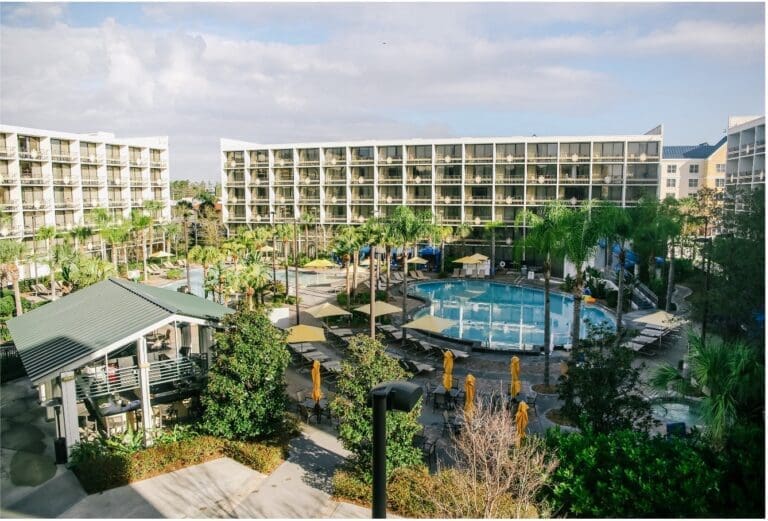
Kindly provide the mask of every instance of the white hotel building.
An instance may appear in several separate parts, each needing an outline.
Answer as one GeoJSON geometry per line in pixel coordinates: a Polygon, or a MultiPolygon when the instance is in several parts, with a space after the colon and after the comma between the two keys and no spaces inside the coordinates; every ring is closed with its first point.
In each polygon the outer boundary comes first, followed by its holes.
{"type": "Polygon", "coordinates": [[[523,209],[535,209],[554,199],[569,201],[598,200],[611,201],[623,206],[633,206],[642,196],[658,198],[662,144],[662,130],[661,125],[642,135],[472,138],[357,141],[269,145],[226,139],[221,140],[222,213],[224,223],[230,232],[241,226],[286,222],[308,214],[328,238],[334,225],[363,223],[370,216],[386,217],[399,205],[408,205],[416,211],[429,209],[445,226],[467,223],[475,228],[471,242],[482,241],[481,226],[494,220],[503,222],[508,228],[497,236],[508,244],[523,232],[511,225],[523,209]]]}
{"type": "Polygon", "coordinates": [[[726,187],[746,185],[752,187],[765,184],[765,116],[758,117],[753,116],[730,117],[728,122],[727,139],[726,187]]]}
{"type": "MultiPolygon", "coordinates": [[[[31,241],[41,226],[55,226],[58,231],[66,231],[80,225],[94,226],[92,211],[96,207],[107,208],[115,219],[129,219],[133,209],[143,209],[149,201],[155,200],[164,203],[162,209],[155,212],[155,218],[162,221],[170,218],[170,197],[168,163],[168,137],[118,138],[110,133],[77,134],[4,125],[0,125],[0,207],[3,216],[0,237],[20,239],[31,249],[31,241]]],[[[38,253],[44,252],[45,246],[42,242],[36,245],[38,253]]]]}

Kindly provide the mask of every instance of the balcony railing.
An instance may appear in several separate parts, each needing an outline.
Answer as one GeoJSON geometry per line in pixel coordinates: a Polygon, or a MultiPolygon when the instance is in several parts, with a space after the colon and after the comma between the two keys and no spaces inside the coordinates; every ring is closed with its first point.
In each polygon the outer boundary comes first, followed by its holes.
{"type": "Polygon", "coordinates": [[[75,180],[71,177],[55,177],[53,178],[53,182],[54,184],[63,185],[72,185],[76,184],[75,180]]]}
{"type": "Polygon", "coordinates": [[[80,163],[88,165],[98,165],[103,164],[104,160],[103,156],[95,154],[85,155],[81,154],[80,163]]]}
{"type": "Polygon", "coordinates": [[[243,178],[228,178],[226,182],[227,187],[228,186],[244,186],[245,184],[245,179],[243,178]]]}
{"type": "Polygon", "coordinates": [[[35,149],[31,150],[20,150],[18,154],[19,154],[19,159],[21,160],[44,161],[48,159],[48,155],[47,151],[35,149]]]}
{"type": "Polygon", "coordinates": [[[589,184],[590,179],[588,175],[584,176],[578,176],[574,178],[567,176],[561,176],[559,180],[560,184],[589,184]]]}
{"type": "Polygon", "coordinates": [[[373,184],[374,182],[374,178],[372,177],[363,176],[359,176],[357,177],[353,177],[352,180],[352,184],[356,184],[360,185],[367,184],[373,184]]]}
{"type": "Polygon", "coordinates": [[[436,155],[436,164],[459,164],[463,161],[460,153],[458,156],[448,155],[436,155]]]}
{"type": "Polygon", "coordinates": [[[55,201],[54,205],[56,210],[67,209],[75,209],[79,207],[79,202],[72,200],[66,200],[64,201],[55,201]]]}
{"type": "Polygon", "coordinates": [[[325,221],[329,223],[345,223],[348,221],[347,220],[346,216],[334,215],[326,215],[325,217],[325,221]]]}
{"type": "Polygon", "coordinates": [[[326,204],[341,205],[346,205],[346,197],[342,196],[330,196],[332,197],[327,197],[325,198],[326,204]]]}
{"type": "Polygon", "coordinates": [[[398,177],[379,177],[379,181],[378,184],[381,185],[391,185],[402,184],[403,180],[402,176],[398,177]]]}
{"type": "Polygon", "coordinates": [[[461,222],[461,217],[459,216],[450,216],[440,215],[439,218],[440,222],[444,223],[445,224],[456,224],[461,222]]]}
{"type": "Polygon", "coordinates": [[[301,177],[300,175],[299,180],[299,184],[302,185],[315,185],[319,184],[320,180],[319,177],[301,177]]]}
{"type": "Polygon", "coordinates": [[[318,166],[319,166],[320,162],[319,159],[305,159],[299,158],[298,165],[299,167],[318,166]]]}
{"type": "Polygon", "coordinates": [[[374,159],[372,157],[370,158],[354,158],[354,156],[351,160],[351,164],[354,165],[370,165],[374,163],[374,159]]]}
{"type": "Polygon", "coordinates": [[[16,201],[10,201],[6,202],[0,203],[0,211],[9,212],[11,212],[18,211],[20,204],[16,201]]]}
{"type": "Polygon", "coordinates": [[[165,184],[165,180],[162,178],[151,178],[150,183],[154,186],[162,186],[165,184]]]}
{"type": "Polygon", "coordinates": [[[291,185],[294,183],[294,179],[292,175],[290,176],[277,176],[275,179],[275,184],[280,185],[291,185]]]}
{"type": "Polygon", "coordinates": [[[510,195],[506,196],[497,197],[497,204],[506,205],[512,205],[522,203],[524,199],[522,195],[516,195],[514,196],[510,195]]]}
{"type": "Polygon", "coordinates": [[[140,167],[146,166],[146,160],[145,160],[141,158],[137,158],[133,157],[135,158],[129,158],[129,166],[140,167]]]}
{"type": "Polygon", "coordinates": [[[269,181],[268,177],[257,177],[252,175],[251,180],[251,184],[256,185],[268,185],[269,181]]]}
{"type": "Polygon", "coordinates": [[[113,199],[108,201],[108,206],[111,208],[124,208],[129,205],[127,200],[119,199],[113,199]]]}
{"type": "Polygon", "coordinates": [[[277,167],[289,167],[293,166],[293,162],[294,163],[292,158],[288,159],[284,158],[275,158],[274,166],[277,167]]]}
{"type": "Polygon", "coordinates": [[[389,204],[397,205],[401,205],[402,203],[402,197],[398,196],[387,196],[385,197],[381,197],[379,198],[379,202],[380,204],[384,204],[391,205],[389,204]]]}
{"type": "Polygon", "coordinates": [[[100,205],[100,201],[97,199],[84,199],[83,202],[83,207],[88,209],[97,207],[100,205]]]}
{"type": "Polygon", "coordinates": [[[304,196],[300,195],[298,199],[298,203],[301,204],[319,204],[320,200],[320,199],[319,195],[315,196],[304,196]]]}
{"type": "Polygon", "coordinates": [[[380,155],[379,160],[379,165],[400,165],[404,162],[402,157],[381,157],[380,155]]]}
{"type": "Polygon", "coordinates": [[[492,199],[491,195],[483,196],[477,196],[467,195],[465,198],[465,204],[471,205],[482,204],[487,204],[491,203],[492,199]]]}
{"type": "Polygon", "coordinates": [[[47,184],[50,180],[50,178],[45,176],[42,174],[38,174],[26,175],[22,174],[20,178],[22,184],[27,185],[32,185],[47,184]]]}
{"type": "Polygon", "coordinates": [[[24,234],[24,230],[23,226],[10,226],[8,227],[0,227],[0,237],[8,238],[13,237],[20,237],[24,234]]]}
{"type": "Polygon", "coordinates": [[[408,177],[406,180],[406,184],[419,185],[430,185],[432,181],[431,177],[416,176],[412,177],[408,177]]]}
{"type": "Polygon", "coordinates": [[[467,176],[466,184],[471,185],[490,185],[494,182],[491,176],[467,176]]]}
{"type": "Polygon", "coordinates": [[[602,156],[598,153],[594,153],[593,157],[593,161],[598,162],[612,162],[623,161],[624,157],[623,155],[608,155],[602,156]]]}
{"type": "Polygon", "coordinates": [[[0,147],[0,159],[11,160],[15,158],[16,151],[15,147],[0,147]]]}
{"type": "Polygon", "coordinates": [[[373,203],[374,199],[373,196],[357,196],[353,194],[351,198],[351,204],[355,205],[362,204],[369,204],[373,203]]]}
{"type": "Polygon", "coordinates": [[[407,163],[412,164],[431,164],[432,162],[432,158],[422,158],[408,157],[407,163]]]}
{"type": "Polygon", "coordinates": [[[338,176],[332,176],[328,177],[328,175],[325,180],[325,184],[332,185],[341,185],[346,184],[346,177],[338,176]]]}
{"type": "Polygon", "coordinates": [[[556,184],[557,180],[556,176],[546,176],[540,175],[542,176],[528,176],[528,184],[533,185],[537,184],[539,185],[556,184]]]}
{"type": "Polygon", "coordinates": [[[139,187],[143,186],[147,186],[148,182],[143,178],[135,178],[133,177],[129,179],[132,186],[139,186],[139,187]]]}
{"type": "Polygon", "coordinates": [[[123,186],[124,183],[123,183],[122,179],[118,179],[112,178],[107,180],[108,185],[111,186],[120,187],[118,186],[123,186]]]}
{"type": "Polygon", "coordinates": [[[153,168],[157,168],[164,169],[168,166],[167,165],[166,161],[160,160],[151,160],[150,163],[150,167],[153,168]]]}
{"type": "Polygon", "coordinates": [[[0,175],[0,185],[7,185],[14,184],[18,183],[19,177],[11,174],[2,174],[4,175],[0,175]]]}
{"type": "Polygon", "coordinates": [[[35,200],[37,201],[26,202],[22,202],[22,207],[25,211],[36,210],[46,210],[50,208],[50,202],[45,200],[35,200]]]}
{"type": "Polygon", "coordinates": [[[433,198],[429,197],[416,197],[408,196],[407,199],[407,203],[418,203],[422,204],[427,203],[431,203],[433,198]]]}
{"type": "Polygon", "coordinates": [[[525,184],[525,176],[500,176],[496,178],[496,184],[525,184]]]}
{"type": "Polygon", "coordinates": [[[51,153],[51,160],[54,162],[62,162],[71,163],[76,162],[78,158],[72,153],[51,153]]]}
{"type": "Polygon", "coordinates": [[[113,157],[107,157],[106,162],[107,166],[118,166],[122,167],[127,165],[127,161],[118,157],[117,158],[113,157]]]}
{"type": "Polygon", "coordinates": [[[438,176],[436,179],[436,184],[462,184],[462,176],[438,176]]]}
{"type": "Polygon", "coordinates": [[[102,184],[102,180],[97,177],[82,177],[81,182],[82,186],[97,186],[102,184]]]}
{"type": "Polygon", "coordinates": [[[494,158],[490,157],[467,157],[466,159],[466,163],[469,164],[488,163],[492,163],[494,158]]]}

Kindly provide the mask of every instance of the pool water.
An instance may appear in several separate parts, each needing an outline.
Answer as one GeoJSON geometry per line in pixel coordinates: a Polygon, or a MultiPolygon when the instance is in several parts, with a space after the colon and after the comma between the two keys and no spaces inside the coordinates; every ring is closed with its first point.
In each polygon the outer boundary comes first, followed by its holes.
{"type": "MultiPolygon", "coordinates": [[[[340,280],[343,282],[344,276],[343,274],[328,272],[305,272],[299,271],[299,284],[301,288],[305,288],[315,286],[324,286],[340,280]]],[[[191,293],[202,297],[204,296],[203,283],[203,272],[202,268],[194,268],[190,270],[190,277],[191,293]]],[[[183,272],[183,278],[166,285],[162,287],[168,289],[177,289],[182,286],[186,285],[186,276],[183,272]]],[[[294,273],[293,269],[289,269],[289,285],[290,293],[293,293],[294,283],[294,273]]],[[[285,270],[278,268],[276,272],[277,281],[285,282],[285,270]]],[[[271,268],[269,272],[271,279],[271,268]]],[[[212,299],[212,294],[208,297],[212,299]]]]}
{"type": "MultiPolygon", "coordinates": [[[[544,345],[544,290],[480,280],[442,281],[421,283],[414,286],[412,292],[431,301],[430,305],[418,311],[415,316],[429,314],[454,321],[458,324],[443,331],[443,335],[460,339],[483,342],[483,347],[500,350],[532,350],[534,345],[544,345]]],[[[551,327],[554,345],[570,344],[570,332],[573,309],[573,297],[553,292],[550,295],[551,327]]],[[[615,321],[610,313],[595,305],[582,304],[580,337],[586,337],[588,320],[595,324],[604,322],[615,328],[615,321]]]]}
{"type": "Polygon", "coordinates": [[[651,405],[652,414],[655,418],[665,422],[682,422],[689,426],[702,425],[701,416],[695,404],[682,403],[678,402],[662,402],[651,405]]]}

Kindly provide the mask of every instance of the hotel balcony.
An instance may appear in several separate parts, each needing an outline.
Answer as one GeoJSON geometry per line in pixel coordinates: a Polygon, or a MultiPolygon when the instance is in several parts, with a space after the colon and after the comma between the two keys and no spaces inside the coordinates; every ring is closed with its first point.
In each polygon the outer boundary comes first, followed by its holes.
{"type": "Polygon", "coordinates": [[[315,185],[319,185],[320,181],[319,172],[315,172],[311,174],[303,173],[300,170],[299,175],[299,179],[298,181],[299,185],[308,186],[315,185]]]}
{"type": "Polygon", "coordinates": [[[341,214],[333,213],[331,212],[330,207],[325,207],[325,215],[324,219],[326,223],[341,224],[346,223],[347,221],[346,213],[341,214]]]}
{"type": "Polygon", "coordinates": [[[52,162],[67,163],[74,163],[78,161],[77,156],[73,153],[52,153],[51,158],[52,162]]]}
{"type": "Polygon", "coordinates": [[[412,165],[428,165],[432,163],[432,158],[430,157],[421,157],[409,156],[407,160],[407,164],[412,165]]]}
{"type": "Polygon", "coordinates": [[[492,201],[492,196],[490,193],[486,195],[475,195],[467,194],[465,197],[465,205],[490,205],[492,201]]]}
{"type": "Polygon", "coordinates": [[[14,212],[19,211],[20,205],[18,201],[7,201],[0,204],[0,211],[5,212],[14,212]]]}
{"type": "Polygon", "coordinates": [[[490,175],[477,175],[473,176],[467,176],[466,183],[468,185],[484,185],[488,186],[492,185],[493,181],[493,177],[490,175]]]}
{"type": "Polygon", "coordinates": [[[227,187],[245,187],[245,180],[244,176],[228,176],[226,183],[225,183],[227,187]]]}
{"type": "Polygon", "coordinates": [[[487,156],[478,157],[472,156],[468,154],[465,159],[466,164],[490,164],[494,161],[492,156],[485,157],[487,156]]]}
{"type": "Polygon", "coordinates": [[[445,212],[438,210],[437,213],[437,219],[439,223],[446,224],[460,224],[462,221],[461,216],[461,212],[457,211],[452,213],[445,211],[445,212]]]}
{"type": "Polygon", "coordinates": [[[147,166],[147,162],[145,159],[138,157],[131,157],[133,158],[129,158],[129,166],[134,167],[143,167],[147,166]]]}
{"type": "Polygon", "coordinates": [[[560,163],[587,163],[591,160],[589,154],[584,155],[574,154],[567,155],[562,155],[561,153],[560,159],[560,163]]]}
{"type": "Polygon", "coordinates": [[[127,165],[127,161],[118,157],[107,157],[106,162],[107,166],[116,166],[123,167],[127,165]]]}
{"type": "Polygon", "coordinates": [[[152,177],[150,181],[151,185],[159,187],[164,186],[165,183],[164,178],[160,177],[152,177]]]}
{"type": "Polygon", "coordinates": [[[126,185],[125,184],[122,179],[118,178],[111,178],[107,180],[108,186],[118,187],[122,186],[126,185]]]}
{"type": "Polygon", "coordinates": [[[268,186],[269,180],[268,174],[255,174],[251,171],[250,184],[257,186],[263,185],[264,186],[268,186]]]}
{"type": "Polygon", "coordinates": [[[244,212],[242,213],[233,213],[231,210],[228,214],[227,220],[230,222],[246,222],[246,216],[244,212]]]}
{"type": "Polygon", "coordinates": [[[131,186],[136,187],[145,187],[149,184],[147,180],[143,178],[134,177],[130,177],[130,182],[131,186]]]}
{"type": "Polygon", "coordinates": [[[51,206],[50,201],[46,200],[37,200],[33,201],[22,202],[22,209],[25,211],[31,211],[48,210],[51,206]]]}
{"type": "Polygon", "coordinates": [[[346,172],[337,172],[329,173],[326,169],[325,178],[325,185],[345,185],[347,181],[346,172]]]}
{"type": "Polygon", "coordinates": [[[22,237],[24,233],[24,226],[3,226],[0,230],[0,237],[7,238],[15,238],[22,237]]]}
{"type": "Polygon", "coordinates": [[[764,139],[757,139],[755,143],[755,152],[757,153],[766,151],[765,150],[765,143],[764,139]]]}
{"type": "Polygon", "coordinates": [[[353,174],[351,180],[352,185],[358,184],[356,185],[369,185],[374,184],[374,180],[373,175],[357,175],[353,174]]]}
{"type": "Polygon", "coordinates": [[[403,178],[401,171],[399,175],[395,176],[382,175],[380,171],[378,182],[379,185],[399,185],[403,183],[403,178]]]}
{"type": "Polygon", "coordinates": [[[363,196],[358,196],[353,194],[350,201],[350,204],[355,205],[367,204],[371,204],[374,202],[374,198],[372,194],[363,196]]]}
{"type": "Polygon", "coordinates": [[[150,163],[150,167],[152,168],[156,168],[163,169],[167,168],[167,162],[163,160],[151,160],[150,163]]]}
{"type": "Polygon", "coordinates": [[[13,185],[18,183],[19,179],[20,178],[16,175],[8,173],[0,175],[0,185],[13,185]]]}
{"type": "Polygon", "coordinates": [[[73,210],[79,208],[81,202],[74,200],[65,200],[61,201],[55,201],[54,205],[56,210],[73,210]]]}
{"type": "Polygon", "coordinates": [[[56,185],[74,185],[76,184],[76,180],[71,176],[65,176],[63,177],[54,177],[53,180],[53,184],[56,185]]]}
{"type": "Polygon", "coordinates": [[[48,152],[43,150],[33,149],[31,150],[20,150],[18,154],[20,160],[42,161],[46,161],[48,158],[48,152]]]}
{"type": "Polygon", "coordinates": [[[408,194],[405,204],[412,204],[431,205],[433,198],[430,196],[416,195],[408,194]]]}
{"type": "Polygon", "coordinates": [[[298,200],[298,204],[320,204],[320,199],[319,192],[315,194],[309,194],[307,195],[299,194],[298,200]]]}
{"type": "Polygon", "coordinates": [[[251,198],[251,202],[254,204],[269,204],[269,198],[268,194],[262,195],[256,195],[255,197],[252,193],[251,198]]]}
{"type": "Polygon", "coordinates": [[[260,151],[249,151],[250,164],[253,168],[253,166],[263,167],[265,168],[269,166],[269,155],[267,150],[262,150],[260,151]]]}
{"type": "Polygon", "coordinates": [[[527,179],[528,185],[553,185],[557,183],[557,177],[554,175],[531,175],[529,174],[527,179]]]}
{"type": "Polygon", "coordinates": [[[290,173],[285,172],[275,173],[275,185],[294,185],[294,178],[292,170],[290,173]]]}
{"type": "Polygon", "coordinates": [[[22,185],[41,185],[50,183],[50,178],[41,174],[22,174],[20,177],[22,185]]]}
{"type": "Polygon", "coordinates": [[[435,184],[452,185],[458,185],[462,184],[462,175],[442,176],[438,175],[435,180],[435,184]]]}
{"type": "Polygon", "coordinates": [[[457,155],[436,153],[436,157],[435,162],[437,164],[462,164],[462,157],[460,151],[457,155]]]}
{"type": "Polygon", "coordinates": [[[318,167],[320,164],[319,156],[309,157],[303,157],[300,151],[299,155],[298,166],[301,167],[318,167]]]}
{"type": "Polygon", "coordinates": [[[373,147],[364,147],[362,148],[353,148],[351,151],[351,159],[350,163],[353,165],[374,165],[373,147]]]}
{"type": "Polygon", "coordinates": [[[431,176],[417,175],[415,176],[409,176],[406,180],[406,184],[413,185],[424,185],[429,186],[432,182],[431,176]]]}
{"type": "Polygon", "coordinates": [[[496,203],[498,205],[505,205],[509,206],[518,205],[522,204],[524,200],[524,195],[521,191],[521,193],[513,193],[497,194],[496,203]]]}
{"type": "Polygon", "coordinates": [[[95,208],[100,206],[100,200],[95,198],[91,199],[84,199],[83,202],[83,207],[86,209],[90,209],[95,208]]]}
{"type": "Polygon", "coordinates": [[[512,176],[501,175],[497,175],[496,180],[496,185],[513,184],[517,184],[521,185],[525,183],[525,176],[522,174],[518,175],[512,176]]]}
{"type": "Polygon", "coordinates": [[[111,208],[124,208],[128,206],[128,200],[122,199],[110,199],[108,202],[108,207],[111,208]]]}
{"type": "Polygon", "coordinates": [[[16,151],[15,147],[0,147],[0,160],[11,160],[15,159],[16,155],[16,151]]]}
{"type": "Polygon", "coordinates": [[[380,165],[403,165],[403,158],[400,156],[384,156],[380,151],[378,163],[380,165]]]}
{"type": "Polygon", "coordinates": [[[275,153],[274,166],[275,168],[280,167],[292,167],[294,163],[292,151],[287,151],[287,154],[283,155],[279,153],[275,153]]]}
{"type": "Polygon", "coordinates": [[[402,205],[402,197],[399,195],[395,196],[391,195],[385,196],[379,196],[379,205],[402,205]]]}
{"type": "Polygon", "coordinates": [[[81,164],[88,165],[100,165],[104,163],[104,159],[102,155],[93,154],[87,155],[81,154],[80,160],[81,164]]]}

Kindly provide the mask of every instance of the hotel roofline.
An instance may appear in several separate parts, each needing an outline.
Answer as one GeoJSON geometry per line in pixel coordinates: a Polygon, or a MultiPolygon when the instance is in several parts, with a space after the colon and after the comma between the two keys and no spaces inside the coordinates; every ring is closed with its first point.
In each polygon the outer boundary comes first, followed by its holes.
{"type": "Polygon", "coordinates": [[[114,133],[101,131],[85,133],[78,133],[18,126],[4,124],[0,123],[0,132],[6,133],[27,135],[35,137],[45,137],[64,138],[68,140],[74,140],[90,142],[96,142],[108,144],[133,145],[144,147],[149,147],[168,148],[168,136],[117,137],[114,133]]]}

